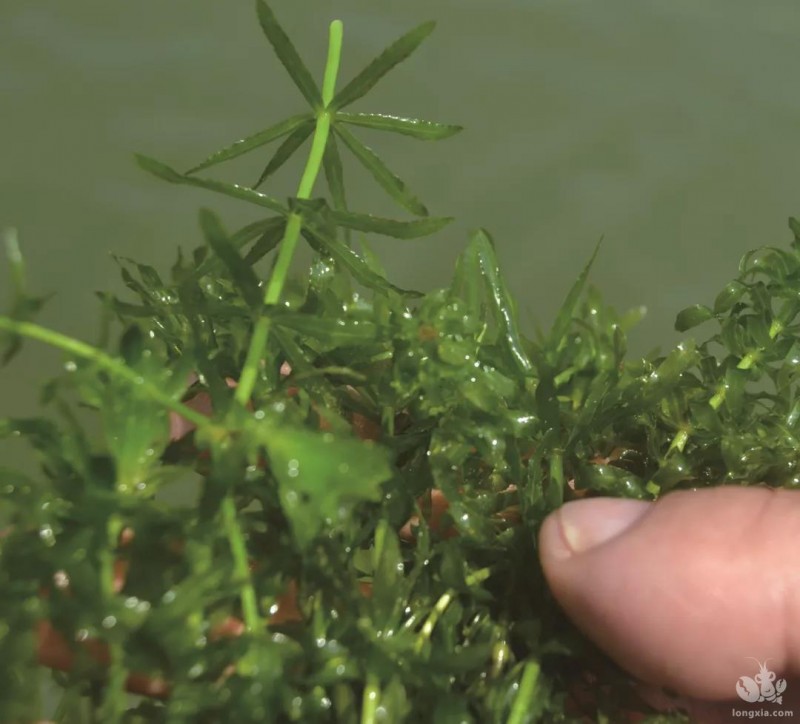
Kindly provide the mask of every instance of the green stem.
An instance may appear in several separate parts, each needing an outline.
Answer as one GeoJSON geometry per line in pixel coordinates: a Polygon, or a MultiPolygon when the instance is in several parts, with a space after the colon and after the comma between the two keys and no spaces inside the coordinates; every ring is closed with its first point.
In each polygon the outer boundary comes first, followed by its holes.
{"type": "Polygon", "coordinates": [[[726,396],[726,392],[727,388],[724,386],[719,388],[712,398],[710,399],[709,403],[712,408],[716,410],[722,405],[724,401],[726,396]]]}
{"type": "Polygon", "coordinates": [[[756,350],[747,353],[740,361],[737,365],[737,369],[747,370],[751,368],[757,362],[759,355],[760,350],[756,350]]]}
{"type": "MultiPolygon", "coordinates": [[[[418,653],[421,652],[425,644],[429,639],[438,621],[456,596],[456,590],[450,589],[441,596],[436,603],[425,621],[418,635],[415,645],[415,649],[418,653]]],[[[491,568],[485,568],[475,571],[466,577],[465,582],[470,587],[477,585],[488,579],[491,574],[491,568]]]]}
{"type": "Polygon", "coordinates": [[[176,400],[164,392],[156,385],[145,379],[133,369],[96,348],[80,341],[32,323],[17,321],[0,315],[0,329],[36,340],[60,349],[77,357],[89,360],[116,377],[129,381],[144,394],[178,414],[199,428],[221,432],[207,417],[176,400]]]}
{"type": "MultiPolygon", "coordinates": [[[[126,673],[123,663],[124,651],[116,632],[113,632],[107,643],[110,660],[108,672],[108,680],[105,688],[101,713],[103,721],[116,722],[121,720],[125,711],[127,698],[125,692],[126,673]]],[[[111,605],[116,595],[116,579],[114,565],[119,540],[123,527],[123,521],[116,515],[111,515],[107,522],[106,529],[108,545],[100,554],[101,572],[101,586],[103,597],[107,605],[111,605]]],[[[112,621],[110,628],[117,623],[112,621]]]]}
{"type": "Polygon", "coordinates": [[[234,562],[234,573],[237,580],[242,581],[241,590],[241,599],[244,623],[248,632],[256,632],[262,630],[262,624],[249,566],[249,562],[243,535],[239,525],[234,501],[231,495],[227,495],[222,502],[222,511],[223,525],[227,536],[234,562]]]}
{"type": "Polygon", "coordinates": [[[680,428],[670,444],[667,455],[674,450],[677,450],[682,453],[689,439],[690,431],[685,428],[680,428]]]}
{"type": "Polygon", "coordinates": [[[380,691],[378,679],[374,674],[368,674],[362,700],[362,705],[361,724],[375,724],[377,711],[380,698],[380,691]]]}
{"type": "MultiPolygon", "coordinates": [[[[343,28],[341,21],[336,20],[330,24],[328,56],[324,74],[322,95],[323,105],[317,116],[315,131],[310,152],[296,195],[297,199],[309,199],[322,166],[331,126],[331,114],[328,108],[334,96],[341,55],[343,28]]],[[[302,228],[302,217],[296,213],[289,213],[274,268],[265,292],[264,305],[269,306],[279,303],[302,228]]],[[[270,318],[263,314],[256,324],[236,392],[236,400],[245,405],[252,393],[257,376],[259,364],[269,336],[270,318]]]]}
{"type": "Polygon", "coordinates": [[[539,663],[531,661],[526,664],[520,681],[519,687],[507,724],[522,724],[529,720],[529,713],[536,685],[540,671],[539,663]]]}

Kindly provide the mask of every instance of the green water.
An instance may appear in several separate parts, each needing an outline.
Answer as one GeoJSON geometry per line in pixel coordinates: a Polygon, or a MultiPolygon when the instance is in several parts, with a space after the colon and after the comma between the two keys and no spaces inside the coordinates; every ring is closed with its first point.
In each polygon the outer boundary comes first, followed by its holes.
{"type": "MultiPolygon", "coordinates": [[[[690,303],[708,301],[733,274],[740,254],[754,246],[786,242],[785,217],[800,213],[800,98],[796,82],[800,60],[800,13],[794,0],[621,1],[452,0],[395,2],[274,0],[272,4],[316,72],[321,73],[328,19],[339,16],[345,21],[345,78],[411,25],[435,17],[439,29],[414,58],[391,75],[355,109],[422,116],[467,126],[461,137],[428,146],[408,139],[375,138],[390,164],[437,214],[457,215],[459,221],[437,238],[410,242],[382,241],[385,258],[398,283],[424,289],[445,282],[469,229],[481,224],[493,232],[526,325],[546,324],[600,235],[606,242],[592,279],[619,308],[646,304],[649,316],[631,342],[638,352],[678,339],[671,329],[675,312],[690,303]]],[[[36,290],[57,292],[43,318],[44,323],[93,341],[98,320],[94,289],[119,289],[111,252],[166,267],[177,243],[189,248],[199,242],[195,213],[202,203],[221,211],[230,228],[255,218],[249,207],[155,181],[133,167],[132,152],[141,150],[184,169],[218,147],[304,108],[261,36],[250,0],[142,0],[138,2],[1,0],[0,7],[0,225],[18,227],[36,290]]],[[[40,380],[57,368],[60,356],[30,344],[24,354],[0,374],[0,415],[32,413],[40,380]]],[[[360,211],[393,212],[362,174],[352,173],[351,204],[360,211]]],[[[277,177],[271,193],[289,196],[298,180],[296,165],[277,177]]],[[[258,173],[257,163],[222,170],[222,177],[250,181],[258,173]]],[[[3,465],[20,452],[0,447],[3,465]]]]}

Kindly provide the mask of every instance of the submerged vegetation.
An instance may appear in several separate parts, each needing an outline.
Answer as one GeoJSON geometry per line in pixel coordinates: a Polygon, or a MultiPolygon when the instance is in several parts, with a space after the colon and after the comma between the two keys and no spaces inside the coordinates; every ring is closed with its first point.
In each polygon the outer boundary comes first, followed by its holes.
{"type": "Polygon", "coordinates": [[[347,110],[423,41],[434,26],[425,24],[402,36],[346,85],[337,81],[343,25],[333,22],[323,84],[319,88],[265,1],[257,0],[258,17],[267,39],[311,109],[219,151],[186,173],[140,155],[138,165],[166,181],[214,191],[263,208],[267,217],[231,233],[210,209],[199,212],[204,246],[178,257],[166,278],[145,264],[120,261],[129,299],[100,295],[104,308],[119,323],[101,350],[34,324],[43,299],[30,295],[16,238],[5,235],[13,290],[10,311],[0,318],[4,359],[9,363],[25,339],[54,345],[66,353],[65,371],[43,387],[44,417],[0,420],[0,437],[21,436],[34,448],[41,466],[35,476],[0,467],[0,512],[11,524],[0,544],[0,721],[28,721],[40,715],[43,677],[53,678],[60,696],[54,718],[62,722],[446,722],[619,721],[620,711],[646,711],[630,680],[567,623],[547,591],[537,558],[536,534],[545,516],[568,499],[597,494],[651,499],[677,488],[747,480],[788,487],[798,486],[800,222],[790,221],[794,239],[788,249],[764,248],[743,257],[737,276],[709,306],[693,305],[678,315],[679,331],[709,323],[703,343],[686,340],[664,356],[627,358],[625,334],[640,314],[617,314],[586,284],[591,261],[568,294],[549,332],[534,341],[523,336],[488,233],[477,230],[459,257],[450,287],[422,295],[390,283],[369,244],[434,234],[450,220],[431,216],[421,201],[358,136],[361,129],[401,134],[416,140],[442,140],[460,131],[458,126],[347,110]],[[353,211],[344,180],[344,151],[362,165],[412,220],[387,219],[353,211]],[[260,153],[271,142],[280,142],[254,186],[228,184],[203,175],[208,168],[246,153],[260,153]],[[257,189],[308,141],[311,150],[295,196],[284,202],[257,189]],[[288,278],[298,244],[309,244],[314,257],[304,278],[288,278]],[[102,437],[95,440],[85,429],[87,415],[101,421],[102,437]]]}

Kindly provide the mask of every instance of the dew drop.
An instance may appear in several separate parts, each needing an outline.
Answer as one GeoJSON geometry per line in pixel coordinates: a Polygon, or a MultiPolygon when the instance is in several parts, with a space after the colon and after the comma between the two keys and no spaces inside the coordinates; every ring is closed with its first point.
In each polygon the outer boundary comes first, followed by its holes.
{"type": "Polygon", "coordinates": [[[39,536],[46,546],[51,547],[56,544],[56,538],[54,532],[52,528],[49,524],[45,524],[39,528],[39,536]]]}
{"type": "Polygon", "coordinates": [[[117,624],[117,620],[115,616],[109,615],[104,618],[101,623],[102,627],[106,629],[111,629],[117,624]]]}
{"type": "Polygon", "coordinates": [[[203,674],[204,668],[202,664],[198,662],[191,667],[188,672],[188,676],[193,679],[198,677],[203,674]]]}
{"type": "Polygon", "coordinates": [[[65,362],[64,367],[67,372],[72,373],[76,372],[78,368],[76,363],[74,361],[70,360],[70,361],[65,362]]]}

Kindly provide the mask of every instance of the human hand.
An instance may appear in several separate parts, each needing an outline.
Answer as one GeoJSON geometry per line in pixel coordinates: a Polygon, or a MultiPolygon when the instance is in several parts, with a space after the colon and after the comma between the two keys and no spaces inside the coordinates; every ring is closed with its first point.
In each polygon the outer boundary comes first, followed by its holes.
{"type": "Polygon", "coordinates": [[[545,520],[539,535],[540,557],[546,578],[556,598],[576,625],[635,677],[655,687],[667,687],[686,697],[682,703],[696,721],[732,721],[732,709],[763,708],[800,711],[800,685],[789,681],[782,703],[748,703],[737,696],[736,685],[744,675],[753,678],[759,669],[753,661],[766,662],[778,681],[800,668],[800,569],[793,554],[800,536],[800,494],[794,491],[727,486],[668,494],[656,503],[600,498],[569,502],[545,520]]]}

